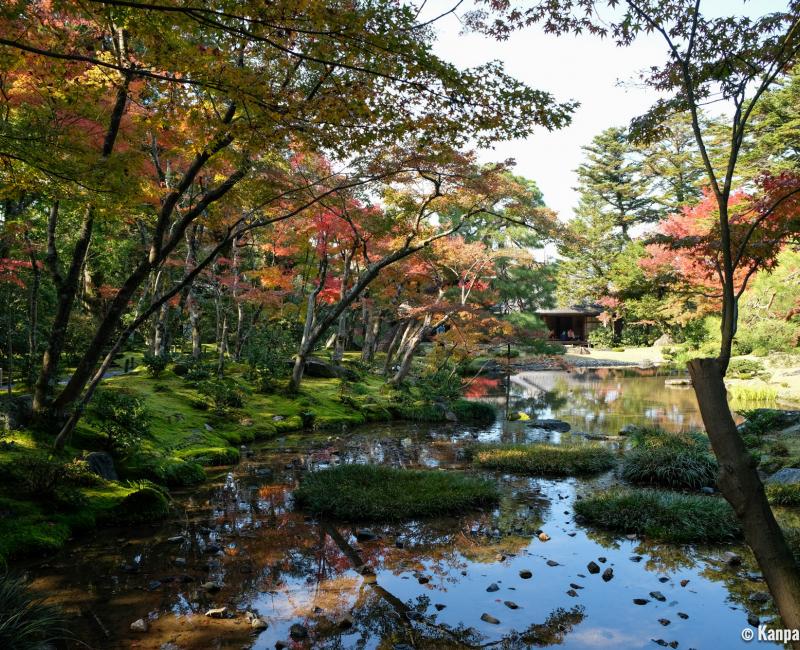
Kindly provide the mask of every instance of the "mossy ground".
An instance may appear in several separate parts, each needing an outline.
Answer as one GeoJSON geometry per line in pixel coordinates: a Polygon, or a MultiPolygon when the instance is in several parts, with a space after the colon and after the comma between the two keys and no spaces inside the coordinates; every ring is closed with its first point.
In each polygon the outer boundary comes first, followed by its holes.
{"type": "Polygon", "coordinates": [[[622,489],[618,488],[593,494],[575,502],[575,512],[593,525],[624,533],[633,533],[643,535],[654,540],[678,543],[730,541],[739,537],[741,533],[735,513],[726,501],[720,497],[692,495],[653,489],[622,489]]]}
{"type": "MultiPolygon", "coordinates": [[[[121,514],[137,510],[125,499],[143,487],[124,483],[144,479],[169,487],[192,486],[206,479],[204,466],[225,466],[239,461],[241,445],[301,431],[312,413],[314,429],[336,429],[409,416],[407,404],[422,398],[411,389],[402,394],[386,388],[384,377],[363,372],[358,380],[343,385],[340,379],[305,377],[300,391],[292,395],[280,388],[270,393],[260,393],[247,377],[247,366],[228,362],[225,375],[245,395],[241,407],[217,412],[210,400],[198,391],[198,384],[175,374],[171,365],[156,378],[151,377],[141,363],[139,353],[127,353],[123,356],[139,360],[133,371],[105,379],[103,390],[123,390],[143,400],[150,415],[150,431],[131,454],[114,460],[122,482],[101,482],[90,487],[77,486],[70,497],[81,504],[72,511],[51,507],[46,500],[20,495],[13,484],[0,482],[0,561],[26,553],[39,555],[59,549],[75,532],[90,529],[100,522],[132,519],[121,514]]],[[[0,475],[4,466],[12,466],[18,459],[34,455],[50,454],[54,432],[23,430],[0,435],[0,475]]],[[[65,463],[90,451],[106,450],[106,437],[90,418],[82,419],[67,449],[54,460],[65,463]]],[[[493,409],[459,400],[452,406],[462,420],[485,421],[493,416],[493,409]]],[[[164,515],[167,506],[155,495],[148,492],[147,498],[145,521],[164,515]]],[[[444,419],[444,412],[439,408],[435,419],[444,419]]]]}
{"type": "Polygon", "coordinates": [[[398,521],[421,517],[455,514],[495,503],[499,497],[497,486],[493,482],[461,473],[429,470],[406,470],[374,465],[343,465],[312,473],[306,476],[295,494],[297,505],[317,515],[348,521],[398,521]]]}
{"type": "Polygon", "coordinates": [[[594,474],[611,469],[615,462],[615,455],[609,449],[596,445],[572,445],[527,444],[523,445],[484,445],[471,448],[470,453],[476,465],[484,468],[523,474],[547,476],[577,476],[594,474]]]}

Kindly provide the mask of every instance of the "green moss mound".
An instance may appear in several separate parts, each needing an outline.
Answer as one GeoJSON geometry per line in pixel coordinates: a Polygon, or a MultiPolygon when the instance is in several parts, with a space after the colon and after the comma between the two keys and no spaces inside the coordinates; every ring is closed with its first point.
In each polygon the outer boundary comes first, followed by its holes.
{"type": "Polygon", "coordinates": [[[612,451],[599,445],[571,445],[531,444],[529,445],[489,445],[473,448],[470,453],[476,465],[484,468],[523,474],[549,476],[575,476],[596,474],[611,469],[616,461],[612,451]]]}
{"type": "Polygon", "coordinates": [[[165,494],[155,487],[145,486],[126,496],[114,510],[114,517],[118,520],[128,522],[145,522],[162,519],[169,513],[169,503],[165,494]]]}
{"type": "Polygon", "coordinates": [[[192,448],[178,452],[178,456],[184,460],[191,461],[204,465],[217,466],[229,465],[237,463],[240,457],[239,450],[231,447],[192,447],[192,448]]]}
{"type": "Polygon", "coordinates": [[[727,502],[718,497],[689,495],[673,492],[649,489],[630,490],[614,489],[594,494],[575,503],[575,511],[588,522],[597,526],[624,533],[637,533],[656,540],[679,543],[728,541],[739,537],[741,532],[734,512],[727,502]]]}
{"type": "Polygon", "coordinates": [[[499,498],[496,486],[489,481],[455,472],[418,470],[404,470],[372,465],[344,465],[308,474],[295,494],[297,506],[317,515],[351,521],[396,521],[440,515],[455,514],[495,503],[499,498]]]}

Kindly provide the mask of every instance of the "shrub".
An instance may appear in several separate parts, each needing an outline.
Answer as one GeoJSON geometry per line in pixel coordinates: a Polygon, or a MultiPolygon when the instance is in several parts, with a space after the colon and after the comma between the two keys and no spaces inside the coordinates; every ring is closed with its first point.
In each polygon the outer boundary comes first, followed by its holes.
{"type": "Polygon", "coordinates": [[[754,359],[740,358],[730,360],[727,372],[728,377],[743,379],[749,379],[762,374],[765,370],[763,362],[754,359]]]}
{"type": "Polygon", "coordinates": [[[22,577],[3,573],[0,577],[0,647],[10,650],[41,650],[54,647],[54,642],[67,639],[71,636],[65,626],[62,613],[57,607],[47,604],[33,593],[22,577]]]}
{"type": "Polygon", "coordinates": [[[149,433],[150,417],[143,400],[122,391],[100,390],[95,396],[91,404],[89,412],[90,418],[106,436],[106,446],[110,452],[120,455],[125,455],[140,444],[142,438],[149,433]]]}
{"type": "Polygon", "coordinates": [[[166,355],[153,354],[149,352],[144,352],[142,359],[143,363],[151,376],[158,378],[162,372],[166,369],[169,360],[166,355]]]}
{"type": "Polygon", "coordinates": [[[800,484],[778,483],[770,483],[765,486],[765,490],[769,503],[775,505],[792,506],[796,506],[800,505],[800,484]]]}
{"type": "Polygon", "coordinates": [[[302,427],[306,429],[310,429],[314,426],[316,419],[316,414],[312,411],[308,410],[304,410],[299,413],[302,423],[302,427]]]}
{"type": "Polygon", "coordinates": [[[65,465],[43,454],[36,453],[23,456],[14,460],[13,464],[7,465],[5,469],[19,494],[41,499],[52,498],[57,487],[63,483],[67,476],[65,465]]]}
{"type": "Polygon", "coordinates": [[[623,328],[620,339],[622,345],[634,347],[645,347],[649,346],[661,335],[660,331],[651,325],[633,323],[629,323],[623,328]]]}
{"type": "Polygon", "coordinates": [[[490,423],[494,421],[496,417],[496,410],[493,405],[488,403],[463,399],[458,399],[452,405],[452,411],[457,416],[458,420],[463,422],[490,423]]]}
{"type": "Polygon", "coordinates": [[[420,391],[427,401],[438,401],[449,402],[458,399],[462,393],[462,381],[460,376],[451,368],[446,367],[432,372],[426,372],[419,377],[416,384],[420,391]]]}
{"type": "Polygon", "coordinates": [[[198,392],[203,395],[211,399],[216,413],[225,413],[228,408],[239,408],[243,406],[244,400],[244,393],[234,380],[227,378],[216,378],[201,382],[198,386],[198,392]]]}
{"type": "Polygon", "coordinates": [[[317,471],[306,475],[295,495],[297,505],[318,515],[353,521],[397,521],[415,518],[460,513],[476,507],[493,504],[498,500],[497,488],[492,482],[455,472],[423,470],[405,470],[372,465],[341,465],[334,468],[317,471]]]}
{"type": "Polygon", "coordinates": [[[525,350],[531,354],[550,355],[562,355],[566,353],[566,348],[562,343],[541,338],[532,338],[525,342],[525,350]]]}
{"type": "Polygon", "coordinates": [[[476,465],[486,468],[525,474],[551,476],[565,476],[593,474],[612,469],[615,459],[613,452],[605,447],[587,444],[575,445],[533,444],[529,445],[486,445],[473,448],[469,452],[476,465]]]}
{"type": "Polygon", "coordinates": [[[760,409],[742,410],[738,413],[745,418],[745,422],[740,426],[740,431],[744,434],[749,434],[760,436],[770,433],[778,429],[787,424],[787,418],[784,412],[776,409],[758,408],[760,409]]]}
{"type": "Polygon", "coordinates": [[[639,534],[658,540],[678,543],[726,541],[740,537],[740,528],[734,512],[727,502],[718,497],[689,495],[666,491],[647,489],[635,490],[614,489],[593,494],[575,502],[575,512],[591,524],[623,533],[639,534]]]}
{"type": "Polygon", "coordinates": [[[797,326],[790,322],[780,319],[760,317],[757,321],[745,327],[741,327],[737,332],[735,342],[739,354],[748,354],[752,353],[762,356],[769,352],[787,352],[796,350],[797,326]]]}
{"type": "Polygon", "coordinates": [[[590,346],[602,349],[610,348],[614,343],[614,333],[612,328],[608,327],[598,327],[590,332],[587,338],[590,346]]]}
{"type": "Polygon", "coordinates": [[[290,367],[287,362],[292,356],[297,347],[299,340],[296,329],[293,325],[284,321],[276,321],[268,324],[260,329],[249,341],[244,354],[250,368],[249,375],[256,385],[258,391],[268,393],[274,390],[276,381],[288,376],[290,367]]]}

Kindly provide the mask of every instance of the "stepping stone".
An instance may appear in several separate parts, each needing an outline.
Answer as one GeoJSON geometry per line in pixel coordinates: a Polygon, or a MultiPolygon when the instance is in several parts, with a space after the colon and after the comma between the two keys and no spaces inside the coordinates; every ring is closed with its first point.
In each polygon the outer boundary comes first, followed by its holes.
{"type": "Polygon", "coordinates": [[[492,583],[486,590],[488,592],[494,592],[499,591],[499,587],[496,583],[492,583]]]}
{"type": "Polygon", "coordinates": [[[513,610],[515,610],[519,608],[517,604],[512,601],[504,601],[504,605],[513,610]]]}
{"type": "Polygon", "coordinates": [[[490,624],[497,625],[501,622],[496,618],[487,613],[483,613],[480,618],[483,621],[490,624]]]}
{"type": "Polygon", "coordinates": [[[547,565],[551,567],[559,566],[559,564],[557,561],[551,560],[547,560],[547,565]]]}
{"type": "Polygon", "coordinates": [[[650,602],[648,599],[640,598],[633,598],[633,603],[637,605],[645,605],[650,602]]]}
{"type": "Polygon", "coordinates": [[[529,579],[532,577],[532,573],[530,570],[524,569],[519,571],[519,576],[523,579],[529,579]]]}
{"type": "Polygon", "coordinates": [[[587,568],[590,574],[596,574],[600,572],[600,568],[598,564],[593,561],[591,561],[587,564],[587,568]]]}
{"type": "Polygon", "coordinates": [[[660,592],[658,591],[651,591],[649,595],[656,600],[662,602],[666,601],[666,597],[660,592]]]}

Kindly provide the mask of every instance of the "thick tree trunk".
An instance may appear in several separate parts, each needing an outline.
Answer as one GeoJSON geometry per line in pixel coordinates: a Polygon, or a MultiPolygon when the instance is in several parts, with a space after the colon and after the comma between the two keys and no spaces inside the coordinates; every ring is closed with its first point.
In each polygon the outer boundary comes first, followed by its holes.
{"type": "Polygon", "coordinates": [[[380,330],[381,318],[380,310],[374,307],[368,309],[368,316],[366,320],[364,332],[364,338],[361,356],[362,362],[369,364],[373,361],[379,333],[380,330]]]}
{"type": "Polygon", "coordinates": [[[752,550],[762,571],[782,618],[784,627],[800,629],[800,571],[777,523],[768,502],[753,460],[745,447],[733,420],[727,401],[727,395],[720,364],[717,359],[704,358],[691,360],[688,365],[704,424],[720,467],[718,482],[721,492],[733,508],[742,525],[746,541],[752,550]]]}
{"type": "Polygon", "coordinates": [[[40,416],[46,413],[51,391],[57,379],[58,368],[77,291],[81,272],[91,237],[94,223],[94,211],[90,206],[86,211],[66,277],[62,277],[58,268],[58,259],[55,243],[59,204],[55,203],[51,212],[48,224],[48,240],[47,263],[59,294],[56,313],[42,360],[42,365],[35,385],[33,399],[33,413],[40,416]]]}

